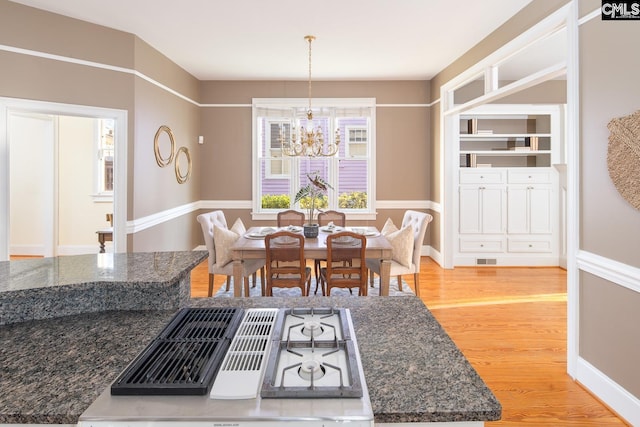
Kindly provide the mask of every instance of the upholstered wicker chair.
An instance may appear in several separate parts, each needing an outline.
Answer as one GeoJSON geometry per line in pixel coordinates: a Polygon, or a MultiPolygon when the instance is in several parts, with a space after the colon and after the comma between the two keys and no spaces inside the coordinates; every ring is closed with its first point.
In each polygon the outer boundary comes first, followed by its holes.
{"type": "MultiPolygon", "coordinates": [[[[407,210],[404,215],[401,228],[409,226],[413,227],[413,253],[411,259],[411,264],[408,266],[403,265],[394,260],[391,261],[390,276],[397,276],[399,290],[401,285],[402,275],[413,274],[414,278],[414,286],[416,295],[420,296],[419,278],[421,250],[427,228],[433,217],[429,214],[411,210],[407,210]]],[[[377,259],[366,259],[366,265],[369,270],[370,285],[373,286],[373,273],[380,275],[380,269],[381,261],[377,259]]]]}
{"type": "Polygon", "coordinates": [[[366,243],[367,241],[365,236],[351,232],[344,231],[333,234],[327,236],[327,262],[326,267],[322,267],[320,271],[320,277],[323,294],[330,296],[332,287],[351,289],[358,288],[358,295],[367,296],[367,269],[365,261],[366,243]]]}
{"type": "Polygon", "coordinates": [[[311,276],[311,268],[306,266],[306,261],[304,257],[304,236],[286,231],[281,231],[265,236],[265,247],[267,256],[266,261],[266,287],[265,296],[273,296],[273,287],[296,288],[300,288],[302,296],[307,296],[309,292],[311,276]]]}
{"type": "MultiPolygon", "coordinates": [[[[223,211],[218,210],[196,216],[197,220],[201,225],[206,246],[209,253],[208,261],[209,277],[209,283],[208,296],[211,297],[213,293],[214,277],[215,274],[227,275],[226,290],[228,291],[230,287],[231,279],[233,275],[233,261],[227,261],[223,263],[216,261],[216,247],[214,239],[214,225],[224,229],[228,229],[226,219],[223,211]]],[[[256,283],[256,272],[260,269],[263,291],[264,295],[264,271],[265,259],[257,259],[255,260],[245,260],[243,263],[243,273],[245,289],[245,295],[249,296],[249,283],[248,276],[253,276],[254,287],[256,283]]],[[[235,287],[241,284],[234,284],[235,287]]]]}

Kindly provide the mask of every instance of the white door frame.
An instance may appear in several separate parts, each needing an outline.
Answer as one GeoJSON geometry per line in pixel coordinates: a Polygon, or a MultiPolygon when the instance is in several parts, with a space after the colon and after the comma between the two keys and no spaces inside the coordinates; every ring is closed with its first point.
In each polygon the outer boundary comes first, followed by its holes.
{"type": "Polygon", "coordinates": [[[109,109],[105,108],[70,104],[64,104],[32,100],[9,98],[0,98],[0,222],[0,261],[9,259],[10,166],[9,161],[9,133],[8,129],[9,115],[13,112],[87,117],[92,118],[109,118],[115,121],[115,136],[116,144],[115,149],[114,182],[114,222],[113,243],[115,252],[127,252],[127,227],[127,162],[128,142],[127,138],[128,114],[126,110],[109,109]]]}

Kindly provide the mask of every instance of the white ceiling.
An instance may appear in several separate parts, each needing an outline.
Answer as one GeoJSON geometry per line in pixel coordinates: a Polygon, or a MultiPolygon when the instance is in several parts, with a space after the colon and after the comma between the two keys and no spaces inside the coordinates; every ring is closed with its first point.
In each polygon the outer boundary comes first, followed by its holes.
{"type": "Polygon", "coordinates": [[[306,3],[290,0],[11,0],[19,3],[135,34],[200,80],[306,80],[308,75],[307,43],[303,36],[313,34],[313,80],[428,80],[480,41],[530,2],[526,0],[319,0],[306,3]]]}

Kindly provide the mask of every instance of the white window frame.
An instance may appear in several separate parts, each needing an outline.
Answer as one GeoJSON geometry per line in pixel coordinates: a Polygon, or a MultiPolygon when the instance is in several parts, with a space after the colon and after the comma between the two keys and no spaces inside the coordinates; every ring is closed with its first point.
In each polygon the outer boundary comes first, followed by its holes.
{"type": "Polygon", "coordinates": [[[367,152],[369,152],[368,146],[369,144],[369,136],[367,133],[365,141],[354,141],[356,142],[350,140],[350,130],[362,130],[367,131],[367,126],[357,125],[349,125],[345,127],[345,140],[346,153],[345,157],[350,158],[359,158],[364,156],[359,155],[351,154],[351,148],[352,144],[364,144],[367,152]]]}
{"type": "MultiPolygon", "coordinates": [[[[290,177],[291,163],[285,156],[282,156],[277,158],[271,155],[272,160],[266,163],[266,174],[269,179],[287,179],[290,177]],[[281,168],[282,171],[289,170],[285,173],[276,173],[272,172],[272,165],[274,161],[280,161],[282,165],[281,168]]],[[[277,119],[267,119],[266,121],[268,129],[268,135],[265,135],[265,138],[268,142],[270,151],[274,150],[271,131],[271,127],[273,124],[286,125],[291,125],[290,120],[286,119],[277,119]]]]}
{"type": "MultiPolygon", "coordinates": [[[[376,169],[375,131],[376,127],[376,98],[318,98],[312,100],[312,108],[333,108],[337,109],[352,108],[369,108],[369,120],[370,131],[368,137],[367,146],[369,158],[367,182],[368,190],[367,209],[346,211],[347,218],[354,220],[376,220],[376,189],[375,185],[376,169]]],[[[260,158],[260,130],[257,126],[258,109],[273,107],[274,108],[306,108],[308,104],[308,98],[253,98],[252,103],[252,192],[252,220],[276,220],[277,210],[263,210],[261,206],[260,158]]],[[[329,159],[329,179],[332,183],[337,180],[340,158],[334,157],[329,159]]],[[[299,162],[301,158],[291,157],[290,170],[294,171],[299,170],[299,162]]],[[[292,189],[300,188],[298,174],[293,174],[289,177],[292,182],[292,189]]],[[[330,195],[330,209],[337,209],[338,198],[337,194],[330,195]]],[[[335,119],[332,114],[330,122],[330,128],[325,137],[333,136],[335,119]]],[[[291,190],[291,201],[295,196],[295,191],[291,190]]],[[[364,158],[357,155],[356,159],[364,158]]],[[[347,156],[346,160],[352,158],[347,156]]]]}
{"type": "MultiPolygon", "coordinates": [[[[114,189],[108,190],[106,188],[105,175],[105,151],[102,140],[105,129],[103,125],[104,120],[113,120],[111,119],[94,119],[94,133],[95,137],[94,150],[95,154],[94,173],[94,193],[92,196],[93,201],[97,203],[113,202],[114,189]]],[[[112,132],[112,138],[114,139],[112,160],[115,162],[115,136],[112,132]]],[[[113,127],[116,126],[114,122],[113,127]]]]}

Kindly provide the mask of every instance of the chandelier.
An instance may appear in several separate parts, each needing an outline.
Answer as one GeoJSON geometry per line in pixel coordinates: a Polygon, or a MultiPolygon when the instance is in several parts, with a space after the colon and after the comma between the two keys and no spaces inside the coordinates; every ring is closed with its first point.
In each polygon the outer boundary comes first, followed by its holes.
{"type": "Polygon", "coordinates": [[[286,134],[286,129],[280,128],[280,140],[282,153],[287,156],[329,157],[335,155],[338,151],[340,140],[339,129],[336,129],[334,142],[330,142],[325,146],[324,135],[321,126],[313,127],[313,115],[311,103],[311,56],[312,58],[311,47],[312,42],[316,36],[308,35],[304,37],[308,42],[309,46],[308,51],[309,75],[308,86],[308,108],[306,113],[307,119],[306,127],[300,126],[297,132],[295,128],[291,129],[290,140],[286,134]]]}

